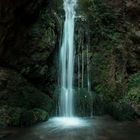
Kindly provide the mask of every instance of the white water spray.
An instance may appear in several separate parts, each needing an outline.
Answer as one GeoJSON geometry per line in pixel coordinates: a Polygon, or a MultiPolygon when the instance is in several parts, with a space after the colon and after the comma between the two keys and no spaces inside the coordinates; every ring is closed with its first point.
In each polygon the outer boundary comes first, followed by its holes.
{"type": "Polygon", "coordinates": [[[77,1],[78,0],[64,0],[65,19],[64,23],[63,36],[61,49],[60,54],[60,59],[61,77],[61,88],[60,105],[60,115],[66,117],[72,117],[73,115],[74,110],[73,109],[73,84],[74,66],[74,25],[75,13],[75,9],[77,1]]]}

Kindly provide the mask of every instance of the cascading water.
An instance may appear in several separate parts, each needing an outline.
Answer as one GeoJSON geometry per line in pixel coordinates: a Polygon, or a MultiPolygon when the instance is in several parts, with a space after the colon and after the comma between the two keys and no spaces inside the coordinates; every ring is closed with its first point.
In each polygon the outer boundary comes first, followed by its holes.
{"type": "Polygon", "coordinates": [[[73,115],[73,86],[74,62],[74,25],[75,13],[75,9],[77,1],[78,0],[64,0],[65,19],[64,24],[63,35],[62,44],[60,52],[60,57],[61,79],[61,88],[60,105],[60,115],[63,116],[68,117],[72,117],[73,115]]]}
{"type": "Polygon", "coordinates": [[[64,0],[65,19],[64,23],[63,34],[62,43],[60,53],[60,67],[61,71],[60,76],[61,87],[60,100],[60,104],[59,117],[55,117],[49,120],[50,124],[51,122],[51,127],[58,128],[62,127],[63,128],[85,127],[89,126],[89,123],[85,120],[74,116],[73,99],[73,84],[74,66],[74,28],[75,22],[74,22],[76,11],[75,13],[75,9],[77,2],[77,0],[64,0]]]}

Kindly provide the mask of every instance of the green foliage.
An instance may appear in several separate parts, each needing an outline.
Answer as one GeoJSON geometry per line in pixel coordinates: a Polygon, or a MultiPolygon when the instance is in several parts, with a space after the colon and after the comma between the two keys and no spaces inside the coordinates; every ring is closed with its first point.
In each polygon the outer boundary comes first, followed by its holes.
{"type": "Polygon", "coordinates": [[[80,10],[81,12],[84,11],[81,15],[85,13],[87,14],[83,15],[86,19],[86,21],[88,25],[91,30],[92,33],[96,38],[100,38],[100,40],[108,40],[114,43],[121,39],[120,38],[120,34],[117,30],[116,25],[118,21],[118,17],[120,13],[114,13],[112,9],[105,4],[106,3],[101,0],[92,0],[94,1],[88,0],[81,0],[80,2],[81,10],[80,10]]]}
{"type": "Polygon", "coordinates": [[[46,64],[48,57],[49,59],[50,55],[53,51],[54,50],[57,39],[57,22],[53,12],[49,9],[43,9],[42,11],[41,9],[40,15],[38,20],[34,25],[33,23],[32,28],[30,28],[27,34],[27,40],[28,40],[26,44],[29,51],[30,52],[25,51],[25,55],[26,54],[28,58],[27,58],[24,56],[22,57],[25,57],[25,60],[23,58],[21,73],[25,75],[36,75],[39,77],[45,76],[47,72],[48,68],[47,63],[46,64]],[[28,59],[28,62],[25,61],[27,61],[26,59],[28,59]]]}
{"type": "Polygon", "coordinates": [[[35,108],[31,110],[26,110],[25,108],[13,107],[6,105],[2,106],[0,106],[0,128],[11,126],[19,126],[23,125],[25,126],[34,124],[38,122],[46,121],[48,118],[49,117],[47,112],[45,110],[37,108],[35,108]]]}
{"type": "Polygon", "coordinates": [[[133,103],[139,103],[140,101],[140,73],[136,73],[134,74],[129,77],[128,86],[128,92],[124,98],[125,100],[130,102],[133,103]]]}
{"type": "Polygon", "coordinates": [[[52,42],[55,38],[54,32],[55,26],[55,21],[53,17],[51,16],[50,15],[49,11],[45,10],[40,13],[40,17],[39,21],[35,24],[34,25],[29,33],[29,36],[31,36],[33,41],[36,43],[37,47],[43,48],[47,47],[45,46],[49,44],[48,43],[52,44],[51,43],[48,39],[50,39],[51,36],[52,42]],[[41,43],[43,44],[40,44],[41,43]]]}
{"type": "Polygon", "coordinates": [[[140,88],[134,88],[128,91],[128,96],[127,94],[126,99],[130,101],[135,103],[139,103],[140,101],[140,88]]]}
{"type": "Polygon", "coordinates": [[[136,73],[132,75],[129,77],[128,89],[129,88],[130,89],[136,87],[140,87],[140,73],[136,73]]]}
{"type": "MultiPolygon", "coordinates": [[[[115,99],[114,96],[114,90],[115,90],[113,86],[110,87],[110,80],[109,82],[110,75],[109,77],[110,73],[110,50],[105,50],[105,48],[103,48],[103,49],[99,51],[101,52],[97,52],[92,55],[92,68],[93,78],[94,76],[93,80],[95,91],[98,94],[103,95],[106,100],[110,101],[115,99]]],[[[112,82],[111,84],[113,84],[112,82]]]]}

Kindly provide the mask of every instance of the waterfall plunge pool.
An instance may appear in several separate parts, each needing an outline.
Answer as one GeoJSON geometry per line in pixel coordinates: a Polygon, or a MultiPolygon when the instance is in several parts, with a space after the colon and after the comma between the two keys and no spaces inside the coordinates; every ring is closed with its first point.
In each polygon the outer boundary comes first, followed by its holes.
{"type": "MultiPolygon", "coordinates": [[[[67,119],[61,120],[59,119],[61,118],[53,118],[46,122],[38,124],[34,126],[26,128],[18,128],[0,129],[0,135],[2,138],[0,137],[0,140],[139,140],[140,138],[140,121],[135,121],[129,122],[131,121],[120,122],[115,120],[108,116],[103,116],[99,117],[87,118],[82,118],[82,121],[78,119],[78,123],[76,120],[77,125],[71,125],[67,124],[67,119]],[[65,123],[64,125],[62,124],[65,123]]],[[[70,120],[75,123],[75,118],[74,121],[70,120]]]]}
{"type": "Polygon", "coordinates": [[[74,117],[56,117],[49,119],[48,123],[50,123],[50,127],[54,128],[53,127],[61,129],[59,128],[77,128],[86,127],[90,126],[90,124],[88,120],[84,118],[74,117]]]}

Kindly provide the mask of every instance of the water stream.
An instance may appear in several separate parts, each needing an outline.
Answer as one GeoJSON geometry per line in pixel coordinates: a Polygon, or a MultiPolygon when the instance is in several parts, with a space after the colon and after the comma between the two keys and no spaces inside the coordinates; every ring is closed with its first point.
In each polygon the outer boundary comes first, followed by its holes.
{"type": "Polygon", "coordinates": [[[61,87],[60,104],[60,115],[64,117],[72,117],[74,112],[73,107],[73,83],[74,65],[74,21],[76,12],[75,11],[77,0],[64,0],[65,19],[64,23],[63,34],[62,44],[60,52],[60,62],[61,74],[60,72],[61,78],[61,87]]]}
{"type": "Polygon", "coordinates": [[[74,104],[73,89],[74,65],[74,54],[75,49],[74,44],[74,35],[75,19],[76,11],[75,11],[77,3],[77,0],[64,0],[65,22],[64,20],[63,34],[62,43],[60,50],[60,70],[61,68],[60,75],[61,88],[60,99],[60,104],[59,117],[55,117],[50,119],[49,121],[51,122],[52,126],[57,126],[58,128],[61,124],[61,127],[69,127],[73,128],[76,127],[87,126],[88,124],[87,122],[82,119],[75,116],[74,113],[74,104]]]}

